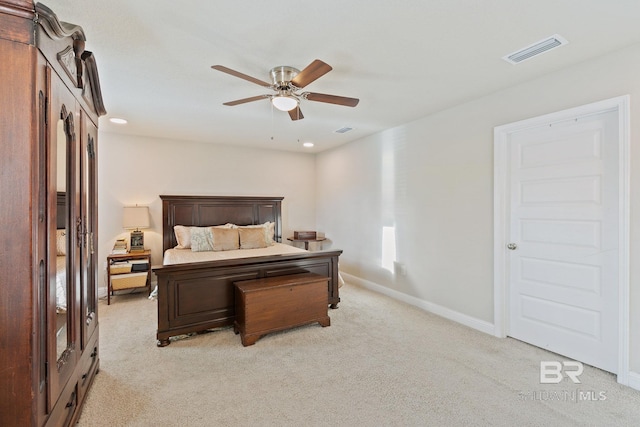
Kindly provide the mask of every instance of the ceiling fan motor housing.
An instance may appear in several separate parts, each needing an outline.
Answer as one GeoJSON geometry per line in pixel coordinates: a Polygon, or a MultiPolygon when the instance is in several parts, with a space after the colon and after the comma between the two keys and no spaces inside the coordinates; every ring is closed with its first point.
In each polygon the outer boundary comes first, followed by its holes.
{"type": "Polygon", "coordinates": [[[273,83],[276,88],[281,90],[290,88],[290,83],[300,72],[299,70],[293,67],[287,66],[280,66],[270,69],[270,75],[273,83]]]}

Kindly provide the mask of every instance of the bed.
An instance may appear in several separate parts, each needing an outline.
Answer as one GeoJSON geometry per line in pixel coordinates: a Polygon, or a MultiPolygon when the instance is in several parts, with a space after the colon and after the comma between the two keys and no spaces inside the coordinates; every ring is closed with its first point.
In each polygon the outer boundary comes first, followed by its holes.
{"type": "Polygon", "coordinates": [[[57,212],[56,237],[56,266],[55,270],[56,274],[56,309],[57,313],[66,313],[67,307],[67,275],[66,250],[67,246],[66,231],[66,192],[57,192],[56,203],[57,212]]]}
{"type": "MultiPolygon", "coordinates": [[[[311,252],[297,249],[282,253],[270,253],[250,254],[251,249],[239,249],[240,258],[224,256],[220,259],[184,263],[180,262],[152,267],[157,279],[158,318],[157,343],[160,348],[169,345],[171,337],[232,325],[235,318],[234,282],[244,280],[309,272],[317,273],[329,278],[327,289],[327,303],[332,308],[337,308],[339,301],[338,259],[342,251],[336,250],[311,252]]],[[[209,196],[179,196],[161,195],[162,204],[163,254],[177,246],[174,225],[199,227],[232,224],[240,226],[263,224],[269,222],[273,223],[273,238],[276,243],[282,243],[282,228],[281,207],[283,197],[209,196]]]]}

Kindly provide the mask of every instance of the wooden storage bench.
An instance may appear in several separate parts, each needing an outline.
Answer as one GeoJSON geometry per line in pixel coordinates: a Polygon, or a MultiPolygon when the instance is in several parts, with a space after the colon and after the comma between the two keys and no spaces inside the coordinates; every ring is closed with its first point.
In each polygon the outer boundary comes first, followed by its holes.
{"type": "Polygon", "coordinates": [[[319,322],[322,327],[330,326],[330,319],[328,315],[328,308],[327,289],[329,278],[313,273],[303,273],[234,282],[235,288],[236,319],[234,323],[234,332],[240,335],[243,346],[253,345],[263,335],[273,332],[311,323],[319,322]]]}

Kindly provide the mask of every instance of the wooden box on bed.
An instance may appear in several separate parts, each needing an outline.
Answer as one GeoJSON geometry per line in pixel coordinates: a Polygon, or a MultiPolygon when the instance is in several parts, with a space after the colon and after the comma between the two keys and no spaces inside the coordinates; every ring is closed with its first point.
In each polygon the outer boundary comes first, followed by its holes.
{"type": "MultiPolygon", "coordinates": [[[[340,300],[338,289],[338,260],[341,250],[334,250],[203,262],[162,266],[153,268],[158,284],[158,321],[157,338],[159,346],[168,346],[170,337],[234,324],[235,316],[234,282],[268,277],[311,272],[329,278],[327,285],[327,304],[336,309],[340,300]]],[[[281,197],[172,196],[162,195],[163,213],[163,252],[177,245],[173,228],[175,225],[204,226],[232,223],[240,225],[260,224],[270,221],[275,223],[275,241],[282,242],[281,197]]]]}

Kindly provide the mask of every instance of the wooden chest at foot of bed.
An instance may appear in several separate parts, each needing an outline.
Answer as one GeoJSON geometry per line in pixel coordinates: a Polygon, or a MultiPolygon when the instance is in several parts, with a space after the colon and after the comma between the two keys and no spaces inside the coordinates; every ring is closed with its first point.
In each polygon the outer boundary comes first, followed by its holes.
{"type": "Polygon", "coordinates": [[[234,324],[234,331],[240,334],[243,346],[248,346],[253,344],[264,334],[316,322],[325,327],[330,325],[327,304],[327,283],[330,279],[314,273],[303,273],[284,276],[271,277],[235,282],[235,301],[236,318],[234,324]]]}

